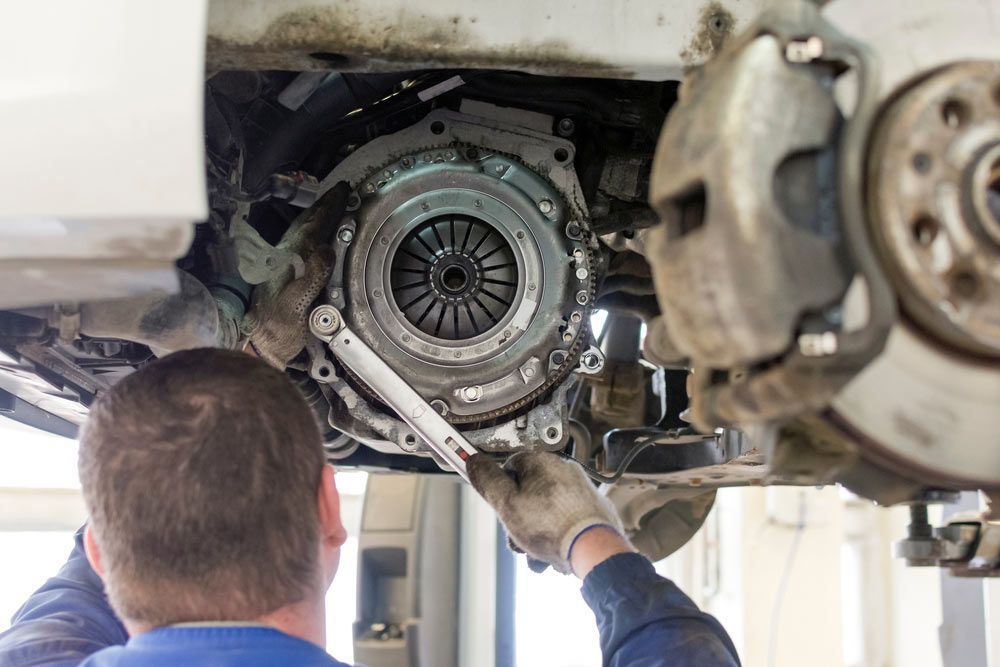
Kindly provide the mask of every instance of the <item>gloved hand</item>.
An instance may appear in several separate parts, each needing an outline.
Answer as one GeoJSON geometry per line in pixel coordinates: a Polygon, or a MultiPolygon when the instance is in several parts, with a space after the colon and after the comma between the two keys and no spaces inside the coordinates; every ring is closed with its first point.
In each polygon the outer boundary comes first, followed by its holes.
{"type": "Polygon", "coordinates": [[[255,352],[271,365],[284,370],[288,362],[304,348],[308,334],[307,321],[311,305],[327,283],[333,268],[334,254],[329,242],[344,213],[349,191],[348,185],[342,181],[329,190],[306,212],[292,224],[277,246],[305,257],[302,276],[285,274],[259,286],[254,290],[252,304],[242,323],[242,328],[255,352]]]}
{"type": "Polygon", "coordinates": [[[477,453],[466,462],[471,484],[496,511],[512,542],[532,558],[549,563],[558,571],[565,574],[571,573],[570,552],[576,538],[586,530],[595,526],[606,526],[624,535],[620,518],[610,502],[599,494],[578,464],[546,452],[516,453],[502,468],[486,455],[477,453]]]}
{"type": "Polygon", "coordinates": [[[304,274],[281,287],[276,293],[255,292],[255,299],[243,322],[243,327],[254,350],[261,358],[283,371],[288,362],[304,348],[308,333],[307,320],[311,305],[327,283],[333,266],[333,250],[328,246],[317,247],[305,262],[304,274]]]}

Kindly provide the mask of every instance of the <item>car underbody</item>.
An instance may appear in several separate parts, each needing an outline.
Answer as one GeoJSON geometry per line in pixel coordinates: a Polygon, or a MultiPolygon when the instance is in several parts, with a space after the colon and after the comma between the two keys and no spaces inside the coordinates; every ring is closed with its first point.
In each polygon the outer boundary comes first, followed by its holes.
{"type": "MultiPolygon", "coordinates": [[[[1000,494],[1000,60],[986,2],[966,2],[961,11],[938,3],[789,2],[766,8],[752,2],[677,3],[668,16],[653,3],[632,3],[626,16],[569,17],[556,7],[427,7],[426,13],[388,0],[348,11],[336,2],[211,3],[202,113],[208,210],[186,238],[161,232],[159,244],[97,239],[117,252],[48,257],[44,237],[31,249],[0,256],[0,272],[14,287],[0,288],[0,408],[13,417],[70,436],[88,405],[118,378],[170,351],[199,346],[239,347],[247,308],[295,277],[320,245],[333,248],[332,274],[313,307],[326,307],[474,448],[502,458],[520,451],[545,449],[578,460],[616,503],[636,545],[654,558],[669,554],[697,531],[721,486],[837,483],[883,504],[940,502],[965,489],[1000,494]]],[[[324,425],[327,457],[341,466],[431,473],[447,470],[406,416],[316,335],[286,369],[324,425]]],[[[1000,528],[988,511],[935,530],[917,524],[899,552],[914,562],[946,564],[963,574],[996,574],[1000,561],[1000,528]]],[[[80,222],[81,248],[105,232],[80,222]]]]}

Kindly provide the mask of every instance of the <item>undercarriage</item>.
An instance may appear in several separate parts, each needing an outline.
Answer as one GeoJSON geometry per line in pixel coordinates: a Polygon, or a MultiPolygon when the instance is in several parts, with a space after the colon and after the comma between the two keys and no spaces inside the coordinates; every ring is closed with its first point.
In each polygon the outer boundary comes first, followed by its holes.
{"type": "MultiPolygon", "coordinates": [[[[636,545],[654,559],[674,551],[700,527],[720,486],[838,484],[882,504],[912,503],[915,526],[899,552],[914,562],[949,565],[962,574],[995,575],[1000,567],[1000,527],[989,509],[934,530],[919,521],[927,502],[945,502],[963,489],[1000,494],[1000,56],[988,27],[989,3],[967,3],[960,12],[920,3],[881,8],[844,0],[824,6],[792,1],[769,8],[684,5],[698,29],[677,56],[639,63],[623,45],[620,67],[589,61],[568,48],[530,58],[427,34],[405,50],[334,37],[334,13],[253,18],[226,1],[212,5],[203,106],[208,212],[174,266],[172,290],[131,289],[114,299],[38,297],[22,257],[9,266],[27,288],[0,295],[1,405],[13,417],[70,435],[91,402],[121,376],[171,351],[199,346],[241,347],[245,338],[243,319],[253,303],[296,278],[320,246],[332,249],[331,276],[310,309],[327,308],[430,409],[475,449],[503,458],[519,451],[548,450],[578,461],[617,505],[636,545]]],[[[362,368],[344,362],[321,336],[314,335],[286,370],[324,425],[327,456],[339,466],[421,472],[450,471],[426,436],[362,368]]],[[[453,25],[475,24],[473,15],[456,14],[453,25]]],[[[360,23],[393,20],[374,12],[360,23]]]]}

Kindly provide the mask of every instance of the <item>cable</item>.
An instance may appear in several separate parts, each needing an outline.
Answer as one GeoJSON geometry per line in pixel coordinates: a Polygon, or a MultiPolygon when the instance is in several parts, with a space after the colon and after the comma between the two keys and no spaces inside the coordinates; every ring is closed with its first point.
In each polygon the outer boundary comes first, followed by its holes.
{"type": "Polygon", "coordinates": [[[609,476],[601,473],[564,452],[554,452],[567,460],[573,461],[578,464],[591,479],[600,483],[611,484],[615,483],[622,477],[636,457],[643,451],[656,443],[652,439],[635,446],[622,460],[613,474],[609,476]]]}
{"type": "Polygon", "coordinates": [[[804,492],[800,492],[799,499],[799,518],[786,560],[785,567],[778,584],[772,609],[772,616],[770,621],[768,647],[768,667],[775,667],[778,630],[781,609],[786,589],[805,527],[807,505],[804,492]]]}

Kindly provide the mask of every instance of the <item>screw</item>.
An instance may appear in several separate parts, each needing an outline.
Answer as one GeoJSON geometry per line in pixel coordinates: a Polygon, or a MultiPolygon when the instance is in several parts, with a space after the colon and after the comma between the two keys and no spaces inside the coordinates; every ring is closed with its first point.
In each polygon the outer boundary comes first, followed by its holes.
{"type": "Polygon", "coordinates": [[[401,163],[403,167],[408,168],[412,166],[412,159],[408,157],[404,157],[403,159],[402,157],[401,163]]]}
{"type": "Polygon", "coordinates": [[[567,225],[566,232],[567,236],[572,239],[578,239],[581,234],[581,228],[576,222],[572,222],[567,225]]]}
{"type": "Polygon", "coordinates": [[[566,356],[562,351],[553,353],[552,358],[552,362],[557,365],[563,364],[566,358],[566,356]]]}
{"type": "Polygon", "coordinates": [[[344,243],[347,244],[351,243],[353,239],[354,233],[350,228],[344,227],[339,230],[338,235],[339,240],[344,243]]]}
{"type": "Polygon", "coordinates": [[[569,117],[560,119],[557,125],[557,133],[564,137],[572,135],[575,130],[575,122],[569,117]]]}
{"type": "MultiPolygon", "coordinates": [[[[578,304],[583,305],[587,304],[589,300],[589,296],[586,291],[582,290],[576,294],[576,300],[578,304]]],[[[579,271],[578,276],[579,278],[579,271]]]]}
{"type": "Polygon", "coordinates": [[[526,378],[530,378],[534,376],[535,372],[534,368],[529,366],[529,367],[524,368],[523,373],[526,378]]]}
{"type": "Polygon", "coordinates": [[[582,258],[584,255],[584,251],[580,248],[578,248],[574,250],[573,255],[575,258],[582,258]]]}
{"type": "Polygon", "coordinates": [[[551,200],[544,199],[538,202],[538,208],[543,214],[548,215],[554,210],[554,206],[551,200]]]}
{"type": "Polygon", "coordinates": [[[482,395],[482,389],[478,386],[470,386],[462,389],[462,398],[467,402],[474,402],[479,400],[482,395]]]}
{"type": "Polygon", "coordinates": [[[576,270],[576,277],[581,280],[586,279],[588,275],[587,269],[581,267],[576,270]]]}
{"type": "Polygon", "coordinates": [[[511,336],[511,331],[508,329],[503,332],[503,338],[505,339],[509,339],[511,336]]]}
{"type": "Polygon", "coordinates": [[[506,171],[506,167],[505,166],[501,164],[497,164],[495,168],[496,173],[501,175],[506,171]]]}

